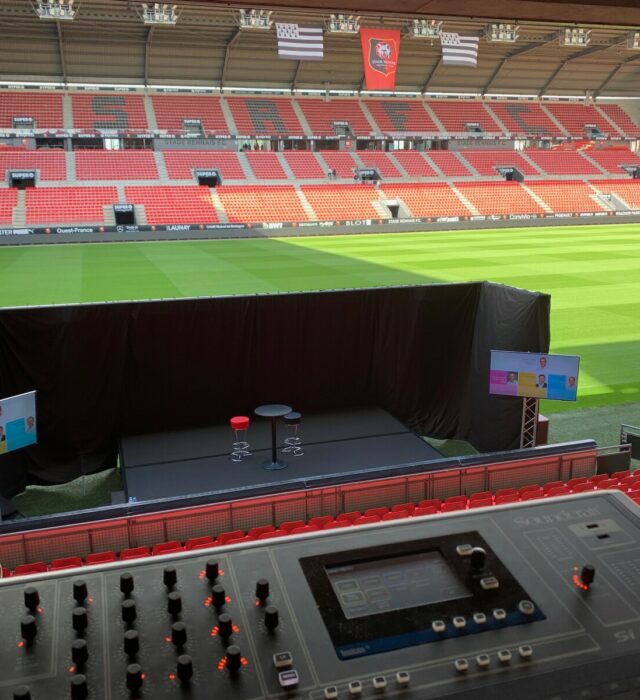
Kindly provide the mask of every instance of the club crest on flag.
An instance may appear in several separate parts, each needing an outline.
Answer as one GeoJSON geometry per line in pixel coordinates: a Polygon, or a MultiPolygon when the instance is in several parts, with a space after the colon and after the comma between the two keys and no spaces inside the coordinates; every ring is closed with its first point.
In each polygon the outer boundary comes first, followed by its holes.
{"type": "Polygon", "coordinates": [[[385,76],[393,75],[397,70],[398,58],[398,52],[395,40],[384,40],[373,37],[369,38],[369,64],[371,69],[385,76]]]}

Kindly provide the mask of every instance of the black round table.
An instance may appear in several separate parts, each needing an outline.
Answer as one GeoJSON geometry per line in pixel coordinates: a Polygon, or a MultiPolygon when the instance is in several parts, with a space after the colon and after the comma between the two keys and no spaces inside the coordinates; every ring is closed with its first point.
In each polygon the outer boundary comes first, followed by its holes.
{"type": "Polygon", "coordinates": [[[271,461],[268,460],[262,464],[263,468],[269,470],[277,470],[287,467],[286,462],[277,460],[277,418],[282,417],[293,410],[290,406],[279,404],[269,404],[260,406],[255,409],[255,414],[262,417],[266,417],[271,419],[272,438],[272,448],[271,461]]]}

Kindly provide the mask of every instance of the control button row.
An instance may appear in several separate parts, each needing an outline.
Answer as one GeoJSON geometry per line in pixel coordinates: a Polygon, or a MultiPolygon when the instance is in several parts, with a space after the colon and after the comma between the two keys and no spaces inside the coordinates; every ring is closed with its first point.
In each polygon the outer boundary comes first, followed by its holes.
{"type": "MultiPolygon", "coordinates": [[[[351,696],[360,696],[363,692],[364,686],[361,681],[355,680],[348,683],[348,689],[351,696]]],[[[395,677],[396,683],[401,686],[407,686],[410,681],[410,673],[407,671],[398,671],[395,677]]],[[[373,688],[378,691],[383,690],[387,687],[387,679],[383,676],[375,676],[372,680],[373,688]]],[[[325,700],[335,700],[339,694],[338,686],[329,686],[324,689],[324,694],[325,700]]]]}
{"type": "MultiPolygon", "coordinates": [[[[519,611],[527,615],[532,615],[535,611],[535,605],[529,601],[521,601],[519,604],[519,611]]],[[[452,620],[453,627],[459,630],[464,629],[467,625],[467,619],[463,616],[454,616],[452,620]]],[[[446,631],[446,623],[442,620],[438,619],[431,622],[432,630],[436,633],[442,633],[446,631]]],[[[475,612],[472,617],[473,621],[476,625],[481,625],[486,624],[487,620],[486,614],[481,612],[475,612]]],[[[497,608],[492,611],[493,618],[497,621],[502,621],[506,619],[507,615],[506,611],[501,608],[497,608]]]]}
{"type": "MultiPolygon", "coordinates": [[[[480,654],[475,657],[476,666],[481,670],[485,670],[489,668],[491,664],[491,658],[489,654],[480,654]]],[[[512,652],[507,649],[497,651],[497,658],[501,665],[507,665],[511,663],[513,656],[512,652]]],[[[465,658],[459,658],[454,661],[455,670],[459,673],[466,673],[470,667],[469,661],[465,658]]],[[[518,649],[518,655],[521,660],[527,660],[531,658],[533,654],[533,648],[529,645],[521,645],[518,649]]]]}

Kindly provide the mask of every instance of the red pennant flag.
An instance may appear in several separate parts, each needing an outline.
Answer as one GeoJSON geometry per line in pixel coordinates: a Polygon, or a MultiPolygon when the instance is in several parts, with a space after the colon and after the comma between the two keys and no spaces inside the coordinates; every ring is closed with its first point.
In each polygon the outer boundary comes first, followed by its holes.
{"type": "Polygon", "coordinates": [[[400,30],[374,29],[361,28],[360,32],[366,85],[367,90],[382,90],[393,91],[395,87],[395,81],[400,49],[400,30]]]}

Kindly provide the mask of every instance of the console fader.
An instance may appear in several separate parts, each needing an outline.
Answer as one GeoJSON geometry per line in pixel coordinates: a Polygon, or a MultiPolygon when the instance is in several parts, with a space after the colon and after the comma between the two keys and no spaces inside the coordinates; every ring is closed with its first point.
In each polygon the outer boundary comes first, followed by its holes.
{"type": "Polygon", "coordinates": [[[517,693],[518,700],[587,700],[606,696],[626,700],[640,697],[640,510],[621,493],[596,493],[387,523],[48,574],[0,582],[0,699],[23,700],[244,700],[266,698],[296,700],[500,698],[517,693]]]}

